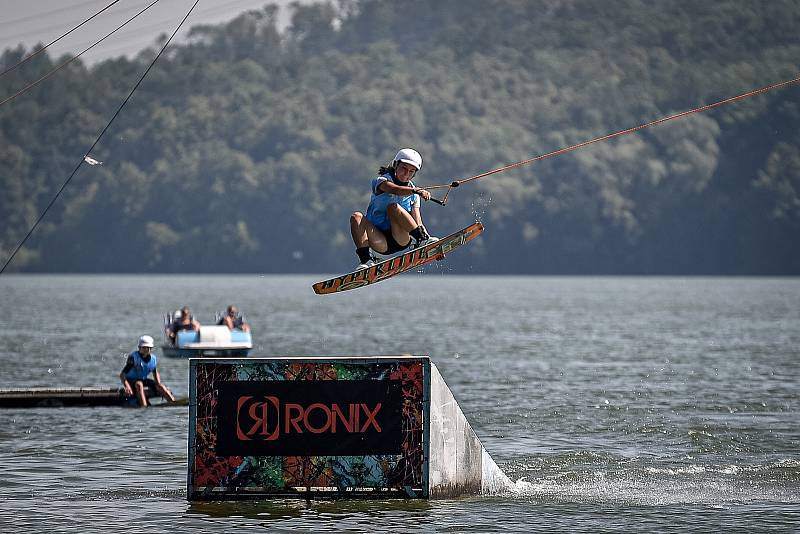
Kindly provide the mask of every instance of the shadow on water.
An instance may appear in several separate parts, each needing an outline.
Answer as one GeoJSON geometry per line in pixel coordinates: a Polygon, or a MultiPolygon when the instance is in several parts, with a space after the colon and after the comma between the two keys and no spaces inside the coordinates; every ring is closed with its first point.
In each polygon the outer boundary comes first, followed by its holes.
{"type": "Polygon", "coordinates": [[[288,519],[305,517],[310,518],[316,517],[331,520],[344,520],[350,518],[360,517],[365,519],[379,517],[394,513],[403,514],[424,514],[432,509],[429,501],[404,499],[394,500],[368,500],[364,499],[352,500],[327,499],[321,500],[289,499],[276,499],[274,500],[239,501],[198,501],[189,503],[186,516],[199,516],[218,519],[225,518],[241,518],[266,521],[273,520],[280,521],[288,519]]]}

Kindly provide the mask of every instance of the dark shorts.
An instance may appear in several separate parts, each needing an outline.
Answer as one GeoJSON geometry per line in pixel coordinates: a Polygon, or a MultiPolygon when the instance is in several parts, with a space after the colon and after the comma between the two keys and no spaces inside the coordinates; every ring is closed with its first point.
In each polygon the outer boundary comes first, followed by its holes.
{"type": "Polygon", "coordinates": [[[378,229],[384,236],[387,242],[387,251],[383,252],[377,251],[381,254],[393,254],[407,248],[411,242],[410,238],[408,243],[404,245],[399,244],[393,237],[391,230],[385,230],[378,228],[378,229]]]}
{"type": "Polygon", "coordinates": [[[150,388],[155,391],[156,389],[156,384],[153,379],[147,378],[142,380],[136,379],[127,379],[130,384],[132,388],[135,388],[135,382],[141,382],[145,388],[150,388]]]}

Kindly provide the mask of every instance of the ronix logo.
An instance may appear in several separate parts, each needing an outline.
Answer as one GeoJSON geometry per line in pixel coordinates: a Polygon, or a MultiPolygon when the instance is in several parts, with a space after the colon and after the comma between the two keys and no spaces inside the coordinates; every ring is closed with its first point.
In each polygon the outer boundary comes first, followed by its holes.
{"type": "Polygon", "coordinates": [[[277,396],[268,396],[258,397],[247,395],[238,398],[236,413],[236,434],[238,439],[244,441],[254,440],[273,441],[278,439],[283,435],[308,433],[312,434],[335,433],[363,433],[372,430],[381,434],[382,430],[377,418],[382,406],[380,402],[371,407],[364,403],[350,403],[343,405],[336,403],[325,404],[318,402],[307,405],[293,402],[283,403],[277,396]]]}
{"type": "Polygon", "coordinates": [[[219,456],[324,455],[398,454],[402,451],[404,437],[403,428],[404,401],[402,384],[399,380],[379,379],[362,379],[358,380],[306,380],[222,381],[217,384],[218,394],[213,416],[217,435],[214,452],[219,456]]]}

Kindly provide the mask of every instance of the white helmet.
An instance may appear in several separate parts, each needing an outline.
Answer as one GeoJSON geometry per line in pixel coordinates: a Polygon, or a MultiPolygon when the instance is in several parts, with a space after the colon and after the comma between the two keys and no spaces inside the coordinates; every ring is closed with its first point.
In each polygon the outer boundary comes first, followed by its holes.
{"type": "Polygon", "coordinates": [[[414,166],[417,170],[421,169],[422,162],[422,158],[420,154],[415,150],[410,148],[403,148],[398,152],[393,161],[393,165],[395,165],[399,162],[404,162],[414,166]]]}
{"type": "Polygon", "coordinates": [[[141,347],[148,347],[153,348],[154,346],[154,340],[151,336],[147,335],[144,335],[139,338],[138,346],[141,347]]]}

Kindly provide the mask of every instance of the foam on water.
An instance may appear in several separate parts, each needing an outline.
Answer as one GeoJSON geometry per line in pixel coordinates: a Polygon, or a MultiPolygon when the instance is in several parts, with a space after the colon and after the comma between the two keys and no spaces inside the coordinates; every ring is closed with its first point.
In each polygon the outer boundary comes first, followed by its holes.
{"type": "Polygon", "coordinates": [[[800,461],[788,458],[755,465],[742,465],[730,464],[718,465],[648,466],[636,461],[636,465],[607,465],[598,469],[589,467],[557,465],[546,471],[528,468],[529,473],[498,489],[493,495],[535,500],[545,502],[577,502],[612,503],[636,505],[665,505],[682,504],[729,505],[735,503],[781,502],[786,503],[796,502],[796,488],[800,480],[800,461]]]}

